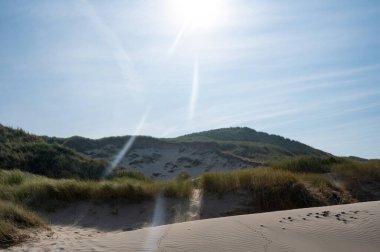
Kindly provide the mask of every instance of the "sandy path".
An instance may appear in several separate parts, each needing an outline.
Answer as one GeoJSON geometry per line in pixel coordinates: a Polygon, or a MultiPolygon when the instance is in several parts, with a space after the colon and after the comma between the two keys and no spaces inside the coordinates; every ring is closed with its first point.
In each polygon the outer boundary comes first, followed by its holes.
{"type": "Polygon", "coordinates": [[[380,251],[380,201],[345,205],[303,209],[211,219],[188,222],[143,229],[126,232],[99,232],[94,229],[82,229],[75,227],[53,227],[54,234],[47,237],[45,233],[39,235],[39,241],[28,242],[18,247],[13,247],[8,251],[145,251],[279,251],[340,251],[351,252],[363,251],[370,252],[380,251]]]}

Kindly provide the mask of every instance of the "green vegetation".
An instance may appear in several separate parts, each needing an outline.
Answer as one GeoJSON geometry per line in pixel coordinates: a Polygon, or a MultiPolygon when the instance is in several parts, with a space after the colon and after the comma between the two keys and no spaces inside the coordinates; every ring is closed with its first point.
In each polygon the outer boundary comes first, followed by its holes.
{"type": "Polygon", "coordinates": [[[0,171],[0,199],[36,208],[44,207],[47,210],[51,210],[63,204],[81,200],[90,201],[106,201],[116,199],[123,199],[134,202],[137,202],[154,198],[159,192],[169,197],[185,198],[190,196],[192,187],[191,181],[184,180],[180,181],[155,182],[147,179],[143,180],[126,177],[118,178],[110,180],[94,181],[87,181],[71,179],[54,179],[30,174],[19,171],[0,171]]]}
{"type": "Polygon", "coordinates": [[[27,210],[22,207],[11,202],[5,201],[0,201],[0,248],[8,246],[14,244],[18,243],[24,240],[29,237],[23,231],[23,229],[34,227],[46,227],[44,221],[36,215],[28,210],[27,210]]]}
{"type": "Polygon", "coordinates": [[[352,162],[340,164],[333,166],[332,171],[335,175],[343,178],[349,181],[354,182],[354,181],[363,183],[368,182],[380,182],[380,161],[371,161],[367,162],[352,162]]]}
{"type": "Polygon", "coordinates": [[[122,168],[116,168],[118,169],[114,169],[111,174],[106,178],[111,179],[112,179],[129,178],[137,180],[147,181],[151,181],[151,179],[147,178],[143,173],[131,170],[127,170],[122,168]]]}
{"type": "Polygon", "coordinates": [[[261,168],[240,170],[240,171],[217,173],[206,173],[201,176],[201,181],[203,189],[208,192],[221,194],[234,191],[244,190],[251,192],[253,205],[262,211],[273,210],[277,210],[300,207],[306,207],[320,205],[326,205],[352,202],[358,200],[374,200],[379,199],[378,189],[380,185],[380,161],[362,162],[356,162],[349,159],[333,157],[299,157],[293,159],[277,163],[271,168],[261,168]]]}
{"type": "Polygon", "coordinates": [[[324,173],[331,172],[332,166],[336,164],[340,164],[348,162],[347,159],[330,156],[328,157],[298,157],[278,162],[274,163],[272,166],[274,169],[291,171],[294,172],[299,172],[320,173],[324,173]]]}
{"type": "Polygon", "coordinates": [[[114,154],[115,153],[117,149],[121,149],[129,139],[129,136],[117,137],[109,137],[96,140],[91,139],[78,136],[72,136],[74,137],[64,138],[60,138],[52,137],[50,138],[46,137],[46,141],[50,143],[52,143],[59,144],[77,151],[83,153],[90,149],[96,149],[101,148],[107,145],[111,145],[115,147],[115,149],[110,151],[114,154]]]}
{"type": "Polygon", "coordinates": [[[277,135],[272,135],[262,132],[258,132],[252,129],[245,127],[235,127],[231,128],[225,128],[190,134],[176,138],[176,141],[193,142],[199,141],[202,142],[211,142],[218,143],[221,149],[241,157],[263,160],[267,160],[282,159],[288,157],[303,155],[316,156],[325,156],[329,154],[296,141],[291,140],[277,135]]]}
{"type": "Polygon", "coordinates": [[[380,161],[368,161],[366,162],[351,162],[340,164],[334,165],[332,168],[332,174],[340,180],[343,181],[343,185],[348,192],[352,195],[352,197],[359,201],[380,200],[380,161]]]}
{"type": "MultiPolygon", "coordinates": [[[[327,157],[298,157],[274,163],[272,167],[277,170],[289,171],[298,173],[332,173],[336,176],[347,181],[370,182],[380,182],[380,161],[377,160],[373,161],[355,161],[351,158],[342,158],[331,156],[327,157]]],[[[308,174],[309,178],[314,176],[312,174],[308,174]]]]}
{"type": "Polygon", "coordinates": [[[98,202],[107,202],[118,199],[123,199],[130,202],[137,202],[153,199],[157,194],[161,193],[167,197],[186,198],[190,197],[193,186],[190,180],[178,180],[163,182],[155,182],[141,176],[141,174],[127,172],[124,176],[115,177],[109,180],[97,181],[87,181],[71,179],[54,179],[27,173],[16,170],[9,171],[5,170],[0,170],[0,246],[7,246],[22,241],[28,237],[21,230],[30,227],[43,227],[44,224],[42,220],[23,206],[36,209],[51,211],[66,204],[80,200],[98,202]]]}
{"type": "MultiPolygon", "coordinates": [[[[249,128],[227,128],[195,133],[171,139],[160,139],[143,136],[139,136],[134,143],[133,148],[161,148],[164,146],[169,146],[180,149],[185,146],[192,147],[199,147],[206,150],[219,151],[220,153],[231,154],[236,157],[258,162],[263,163],[301,155],[318,157],[323,156],[328,156],[328,154],[296,141],[291,140],[280,136],[267,134],[262,132],[258,132],[249,128]]],[[[45,141],[51,144],[57,144],[71,149],[83,154],[96,158],[104,160],[113,156],[123,147],[131,136],[108,137],[99,139],[92,139],[76,136],[68,138],[43,137],[45,141]]]]}
{"type": "Polygon", "coordinates": [[[28,173],[17,170],[0,170],[0,245],[4,246],[14,244],[28,237],[19,230],[31,227],[35,227],[44,226],[43,221],[24,207],[41,210],[52,211],[59,207],[72,202],[79,201],[108,202],[118,199],[125,200],[128,202],[139,202],[145,200],[151,200],[157,195],[161,193],[167,197],[182,198],[189,198],[193,188],[193,183],[189,180],[179,180],[156,182],[136,174],[127,172],[125,176],[116,177],[106,180],[98,181],[67,179],[54,179],[28,173]]]}
{"type": "MultiPolygon", "coordinates": [[[[68,138],[44,137],[45,141],[51,144],[58,144],[84,154],[89,154],[93,157],[98,158],[103,158],[115,155],[120,149],[122,149],[131,136],[123,136],[107,137],[99,139],[91,139],[78,136],[74,136],[68,138]],[[103,150],[103,152],[93,152],[94,149],[103,150]]],[[[134,141],[133,148],[158,147],[162,146],[166,144],[166,142],[152,137],[140,136],[134,141]]]]}
{"type": "Polygon", "coordinates": [[[159,185],[162,189],[161,189],[166,197],[175,198],[190,198],[192,191],[194,187],[192,182],[191,181],[187,179],[188,180],[179,180],[160,182],[158,183],[159,185]]]}
{"type": "Polygon", "coordinates": [[[56,144],[48,144],[40,137],[28,134],[20,129],[14,129],[6,127],[0,125],[0,167],[3,169],[17,169],[54,178],[71,178],[96,179],[100,177],[103,173],[105,166],[104,162],[97,161],[86,158],[72,150],[56,144]]]}
{"type": "MultiPolygon", "coordinates": [[[[321,189],[321,185],[306,183],[307,179],[303,175],[294,173],[287,171],[279,170],[268,168],[259,168],[255,169],[247,169],[233,172],[213,173],[206,173],[201,176],[201,181],[203,189],[207,192],[216,193],[224,193],[232,191],[243,190],[249,191],[252,197],[252,202],[253,206],[261,211],[281,210],[294,208],[316,206],[328,204],[329,199],[322,197],[318,193],[321,189]]],[[[331,189],[333,186],[326,181],[331,189]]]]}
{"type": "Polygon", "coordinates": [[[255,169],[245,169],[237,171],[229,172],[214,172],[204,173],[201,177],[202,185],[205,191],[221,193],[239,189],[251,189],[269,185],[278,185],[291,184],[295,181],[295,177],[293,173],[282,171],[275,171],[271,169],[261,168],[255,169]]]}

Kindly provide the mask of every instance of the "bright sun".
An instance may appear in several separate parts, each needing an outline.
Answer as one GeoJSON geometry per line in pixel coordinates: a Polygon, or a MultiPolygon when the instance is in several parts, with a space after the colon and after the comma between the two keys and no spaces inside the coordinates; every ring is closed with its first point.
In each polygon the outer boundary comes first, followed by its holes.
{"type": "Polygon", "coordinates": [[[194,31],[207,30],[214,28],[222,24],[224,17],[225,12],[225,8],[222,0],[171,0],[169,4],[170,9],[170,13],[174,18],[175,21],[187,26],[194,31]]]}

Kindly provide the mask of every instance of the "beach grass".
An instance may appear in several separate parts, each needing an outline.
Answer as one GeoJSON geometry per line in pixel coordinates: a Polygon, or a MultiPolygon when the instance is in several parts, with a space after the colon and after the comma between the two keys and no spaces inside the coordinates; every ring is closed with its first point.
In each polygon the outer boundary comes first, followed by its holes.
{"type": "Polygon", "coordinates": [[[46,228],[46,223],[39,217],[37,215],[21,206],[8,201],[0,201],[0,248],[19,243],[23,241],[29,237],[23,230],[27,228],[35,228],[40,227],[46,228]]]}
{"type": "Polygon", "coordinates": [[[201,176],[201,183],[204,191],[207,192],[221,194],[228,192],[245,190],[250,192],[252,204],[260,211],[268,211],[289,209],[301,207],[306,207],[322,205],[323,203],[319,198],[314,196],[312,191],[307,189],[302,179],[302,175],[288,171],[269,168],[256,168],[254,169],[246,169],[230,172],[222,172],[218,173],[214,172],[206,173],[201,176]]]}

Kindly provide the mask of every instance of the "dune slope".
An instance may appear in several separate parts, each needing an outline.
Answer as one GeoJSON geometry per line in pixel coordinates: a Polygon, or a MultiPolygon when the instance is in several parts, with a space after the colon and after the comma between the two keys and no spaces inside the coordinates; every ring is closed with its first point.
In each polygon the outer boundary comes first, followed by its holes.
{"type": "Polygon", "coordinates": [[[54,226],[52,233],[47,232],[39,234],[34,240],[17,247],[8,248],[8,251],[145,251],[294,251],[343,251],[348,252],[353,251],[380,251],[380,201],[313,208],[309,208],[275,212],[210,219],[146,228],[134,231],[118,232],[101,232],[94,229],[85,229],[72,226],[54,226]]]}

